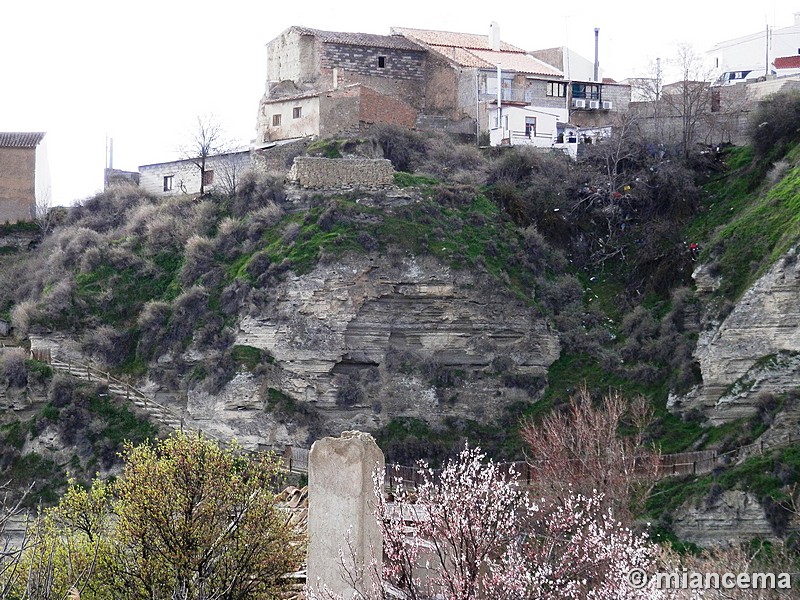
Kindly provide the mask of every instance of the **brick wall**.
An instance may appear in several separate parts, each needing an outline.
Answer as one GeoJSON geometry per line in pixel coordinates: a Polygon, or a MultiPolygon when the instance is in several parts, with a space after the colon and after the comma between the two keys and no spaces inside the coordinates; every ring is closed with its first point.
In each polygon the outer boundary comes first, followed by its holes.
{"type": "Polygon", "coordinates": [[[548,81],[535,79],[530,79],[527,84],[526,95],[530,95],[531,103],[538,107],[547,108],[560,109],[565,110],[567,106],[566,97],[552,96],[547,96],[548,85],[548,81]]]}
{"type": "Polygon", "coordinates": [[[422,108],[425,100],[425,73],[426,57],[424,52],[419,52],[372,47],[340,45],[334,44],[322,44],[323,52],[320,61],[320,77],[318,88],[328,90],[334,87],[333,72],[336,68],[337,87],[341,88],[350,84],[359,83],[386,95],[398,98],[418,110],[422,108]],[[378,57],[384,57],[384,68],[378,66],[378,57]]]}
{"type": "Polygon", "coordinates": [[[320,67],[329,69],[338,68],[353,73],[364,75],[403,80],[423,80],[425,75],[425,53],[421,51],[415,51],[329,43],[323,43],[320,61],[320,67]],[[379,66],[379,57],[383,57],[383,67],[379,66]]]}
{"type": "Polygon", "coordinates": [[[13,223],[23,220],[31,220],[36,201],[35,196],[35,176],[36,150],[32,148],[0,148],[0,223],[8,222],[13,223]]]}
{"type": "Polygon", "coordinates": [[[311,157],[296,157],[287,179],[307,188],[332,188],[357,186],[362,187],[380,187],[393,185],[394,171],[390,161],[383,159],[330,159],[311,157]]]}
{"type": "Polygon", "coordinates": [[[405,103],[397,99],[379,93],[366,87],[361,86],[360,91],[360,104],[359,121],[366,124],[379,123],[385,123],[411,127],[415,127],[417,114],[415,110],[405,103]]]}

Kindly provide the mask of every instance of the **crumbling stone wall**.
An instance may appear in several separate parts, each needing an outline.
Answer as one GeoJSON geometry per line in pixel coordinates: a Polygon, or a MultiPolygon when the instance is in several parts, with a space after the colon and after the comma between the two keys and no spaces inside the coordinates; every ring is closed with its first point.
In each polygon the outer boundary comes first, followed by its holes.
{"type": "Polygon", "coordinates": [[[303,187],[313,188],[348,187],[356,186],[367,187],[380,187],[393,185],[394,177],[394,170],[390,161],[385,159],[331,159],[312,157],[296,157],[287,179],[303,187]]]}

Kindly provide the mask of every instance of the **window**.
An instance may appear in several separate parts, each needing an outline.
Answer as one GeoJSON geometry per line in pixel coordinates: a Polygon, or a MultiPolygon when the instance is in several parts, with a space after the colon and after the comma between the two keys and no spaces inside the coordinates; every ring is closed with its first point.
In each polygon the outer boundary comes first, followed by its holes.
{"type": "Polygon", "coordinates": [[[272,126],[276,127],[281,125],[281,114],[273,114],[272,119],[272,126]]]}
{"type": "Polygon", "coordinates": [[[386,66],[386,56],[378,56],[378,68],[385,68],[386,66]]]}
{"type": "Polygon", "coordinates": [[[572,83],[572,97],[575,98],[596,100],[600,100],[600,87],[598,84],[594,84],[572,83]]]}
{"type": "Polygon", "coordinates": [[[293,119],[296,119],[301,118],[302,111],[302,107],[294,107],[293,110],[293,119]]]}
{"type": "Polygon", "coordinates": [[[173,175],[168,175],[170,176],[164,176],[163,179],[163,191],[166,192],[171,191],[173,188],[173,175]]]}
{"type": "Polygon", "coordinates": [[[204,186],[212,185],[214,180],[214,170],[204,170],[202,178],[204,186]]]}
{"type": "Polygon", "coordinates": [[[548,82],[546,95],[552,97],[566,97],[566,93],[567,87],[565,83],[557,82],[548,82]]]}
{"type": "Polygon", "coordinates": [[[534,138],[536,135],[536,117],[525,117],[525,135],[530,138],[534,138]]]}

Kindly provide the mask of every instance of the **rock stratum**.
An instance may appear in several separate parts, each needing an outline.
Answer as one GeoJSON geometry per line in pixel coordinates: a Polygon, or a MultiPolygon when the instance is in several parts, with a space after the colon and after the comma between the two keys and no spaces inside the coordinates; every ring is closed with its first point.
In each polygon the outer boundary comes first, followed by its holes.
{"type": "Polygon", "coordinates": [[[499,417],[510,403],[535,400],[544,385],[548,367],[560,356],[559,337],[547,320],[489,276],[451,269],[433,259],[410,256],[387,258],[361,255],[318,267],[305,276],[290,275],[275,287],[270,312],[254,311],[240,319],[235,344],[261,349],[272,359],[260,379],[242,372],[214,397],[198,390],[188,393],[188,412],[194,420],[203,421],[222,434],[237,433],[255,443],[303,443],[314,433],[295,420],[291,425],[261,424],[257,432],[254,423],[273,418],[261,411],[271,390],[279,390],[295,406],[310,408],[322,417],[321,433],[332,433],[355,427],[373,431],[396,417],[418,417],[435,426],[447,418],[472,419],[485,422],[499,417]]]}

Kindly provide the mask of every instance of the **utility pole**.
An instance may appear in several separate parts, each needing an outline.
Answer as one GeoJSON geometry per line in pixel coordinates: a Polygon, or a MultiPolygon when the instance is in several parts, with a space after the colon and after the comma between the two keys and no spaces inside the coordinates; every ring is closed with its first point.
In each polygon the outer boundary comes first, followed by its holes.
{"type": "Polygon", "coordinates": [[[765,78],[769,76],[770,72],[769,65],[770,67],[769,54],[769,26],[767,22],[765,33],[765,78]]]}

